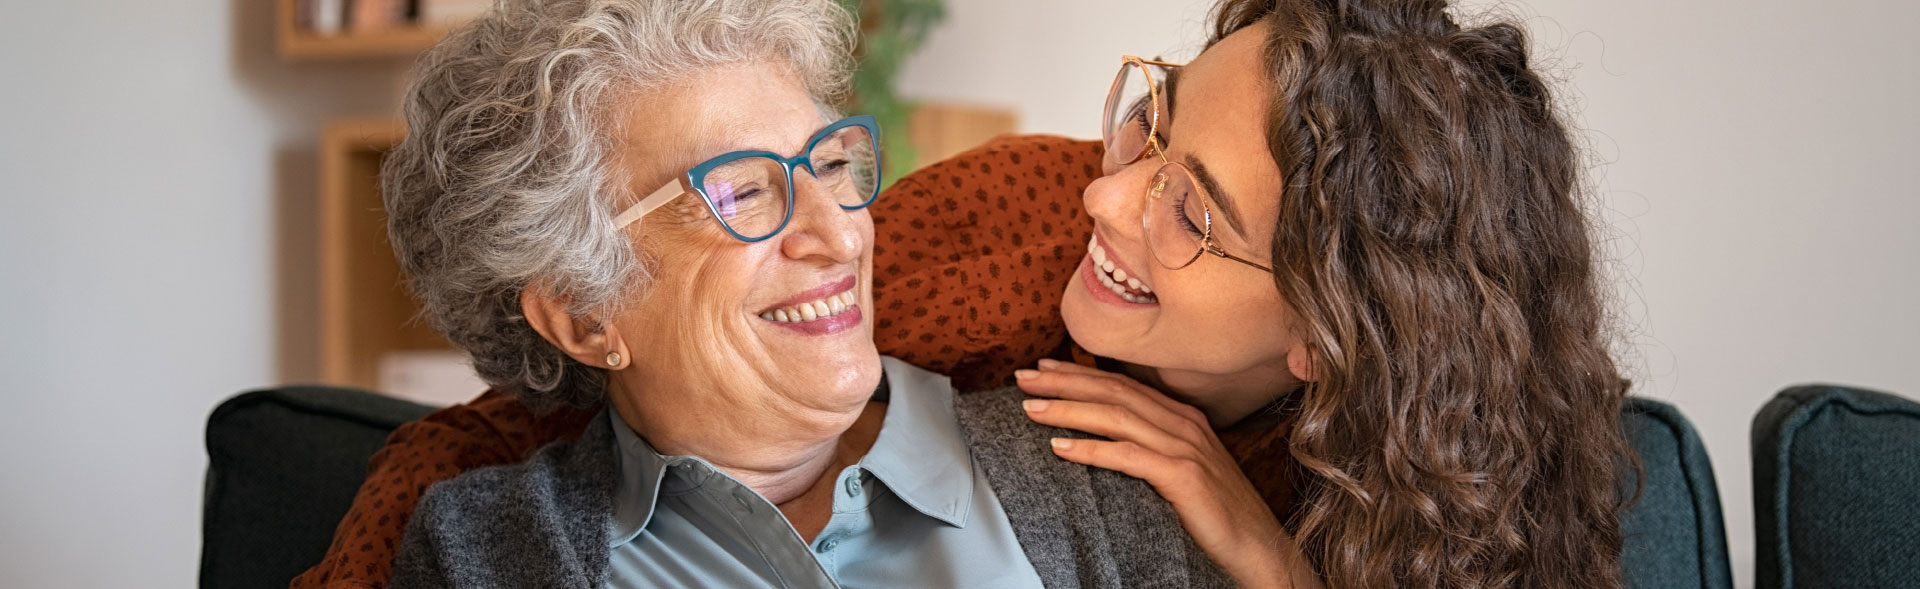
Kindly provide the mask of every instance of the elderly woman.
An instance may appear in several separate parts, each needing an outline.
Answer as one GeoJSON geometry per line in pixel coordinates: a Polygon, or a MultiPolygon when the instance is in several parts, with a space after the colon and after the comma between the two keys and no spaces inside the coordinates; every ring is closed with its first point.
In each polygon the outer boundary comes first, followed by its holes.
{"type": "Polygon", "coordinates": [[[957,403],[946,378],[878,355],[871,321],[874,227],[866,208],[878,194],[877,134],[872,118],[823,116],[845,85],[851,20],[832,0],[510,0],[424,57],[405,109],[411,134],[384,164],[392,241],[434,326],[471,355],[480,376],[535,408],[607,405],[576,440],[547,447],[527,462],[469,472],[427,490],[399,547],[394,586],[965,586],[970,587],[1113,586],[1139,579],[1191,587],[1225,580],[1184,535],[1175,514],[1140,481],[1055,460],[1010,395],[974,395],[957,403]],[[967,442],[958,421],[1036,433],[967,442]]]}

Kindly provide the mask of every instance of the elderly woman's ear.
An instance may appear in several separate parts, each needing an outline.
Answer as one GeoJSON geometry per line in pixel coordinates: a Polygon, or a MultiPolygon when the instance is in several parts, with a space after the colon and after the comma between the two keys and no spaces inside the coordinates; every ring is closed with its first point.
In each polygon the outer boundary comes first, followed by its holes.
{"type": "Polygon", "coordinates": [[[568,301],[562,297],[554,296],[543,285],[530,285],[520,293],[522,312],[533,329],[549,342],[573,359],[586,365],[612,369],[624,368],[631,357],[626,348],[619,329],[610,321],[590,316],[576,316],[568,312],[568,301]]]}

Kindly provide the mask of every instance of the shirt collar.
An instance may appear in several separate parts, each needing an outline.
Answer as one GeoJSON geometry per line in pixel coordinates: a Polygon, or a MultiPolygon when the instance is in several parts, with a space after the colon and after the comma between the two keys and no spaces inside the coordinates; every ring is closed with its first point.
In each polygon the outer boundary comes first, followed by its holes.
{"type": "Polygon", "coordinates": [[[888,487],[890,491],[920,513],[957,527],[966,526],[972,503],[976,473],[953,407],[953,392],[949,378],[890,357],[881,357],[886,376],[888,407],[883,425],[874,445],[859,464],[888,487]]]}
{"type": "Polygon", "coordinates": [[[633,540],[646,526],[652,516],[660,488],[666,477],[670,459],[659,454],[609,407],[603,412],[614,432],[618,461],[618,470],[613,501],[613,529],[609,547],[617,547],[633,540]]]}
{"type": "MultiPolygon", "coordinates": [[[[888,402],[882,428],[868,454],[858,464],[873,475],[906,504],[921,513],[956,527],[965,527],[970,513],[976,472],[953,408],[953,392],[949,378],[890,357],[881,357],[885,375],[874,399],[888,402]]],[[[610,408],[603,412],[615,434],[619,470],[615,488],[611,548],[623,545],[637,537],[651,520],[659,494],[685,492],[701,485],[715,471],[702,460],[689,456],[662,456],[610,408]]]]}

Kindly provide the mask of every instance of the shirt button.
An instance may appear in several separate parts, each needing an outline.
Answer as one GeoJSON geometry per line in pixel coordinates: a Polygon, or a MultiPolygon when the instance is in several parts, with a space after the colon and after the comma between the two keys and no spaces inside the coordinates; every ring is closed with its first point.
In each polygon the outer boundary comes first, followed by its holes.
{"type": "Polygon", "coordinates": [[[846,479],[845,484],[845,493],[851,498],[857,498],[861,492],[861,487],[859,478],[857,476],[846,479]]]}
{"type": "Polygon", "coordinates": [[[819,552],[829,552],[833,550],[837,547],[838,543],[837,539],[828,539],[821,542],[819,546],[819,552]]]}
{"type": "Polygon", "coordinates": [[[749,513],[755,512],[753,503],[747,491],[737,489],[732,495],[743,510],[749,513]]]}

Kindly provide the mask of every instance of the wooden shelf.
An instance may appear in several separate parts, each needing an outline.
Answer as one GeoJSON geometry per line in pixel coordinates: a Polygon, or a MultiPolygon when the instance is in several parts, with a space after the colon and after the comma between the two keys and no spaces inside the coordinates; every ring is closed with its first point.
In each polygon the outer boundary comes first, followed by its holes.
{"type": "Polygon", "coordinates": [[[404,276],[387,238],[386,216],[379,186],[380,161],[405,135],[404,125],[398,120],[337,120],[324,127],[320,156],[319,283],[320,370],[322,382],[376,389],[380,359],[390,352],[450,349],[442,336],[418,318],[418,305],[405,287],[404,276]]]}
{"type": "Polygon", "coordinates": [[[996,136],[1015,132],[1017,128],[1017,115],[1008,109],[968,106],[923,101],[910,114],[907,121],[909,139],[915,151],[915,168],[946,159],[984,143],[996,136]]]}
{"type": "Polygon", "coordinates": [[[325,36],[302,30],[297,25],[296,0],[278,0],[277,44],[280,57],[286,61],[305,62],[379,58],[411,59],[431,48],[447,33],[447,29],[439,27],[403,26],[381,31],[362,33],[343,32],[337,35],[325,36]]]}

